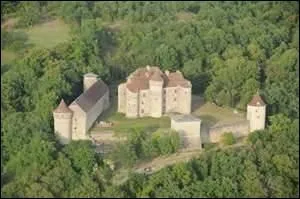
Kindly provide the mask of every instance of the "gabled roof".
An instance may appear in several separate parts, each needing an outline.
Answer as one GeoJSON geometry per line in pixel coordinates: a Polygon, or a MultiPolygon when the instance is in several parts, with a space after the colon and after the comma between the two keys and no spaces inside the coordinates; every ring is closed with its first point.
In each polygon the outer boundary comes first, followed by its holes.
{"type": "Polygon", "coordinates": [[[68,108],[68,107],[62,98],[61,101],[57,108],[52,112],[57,113],[72,113],[72,110],[68,108]]]}
{"type": "Polygon", "coordinates": [[[104,96],[104,95],[108,90],[108,88],[106,84],[100,79],[95,83],[78,97],[77,99],[73,101],[71,105],[75,105],[77,104],[84,112],[88,112],[99,100],[100,98],[104,96]]]}
{"type": "Polygon", "coordinates": [[[254,95],[252,99],[248,104],[248,105],[253,106],[265,106],[266,104],[265,103],[260,96],[261,95],[255,94],[257,95],[254,95]]]}
{"type": "Polygon", "coordinates": [[[183,76],[179,71],[171,73],[167,73],[169,74],[167,75],[160,70],[159,67],[153,66],[151,67],[150,66],[143,68],[139,68],[130,75],[130,79],[131,80],[126,83],[126,87],[132,92],[137,92],[141,90],[149,89],[149,80],[158,81],[163,81],[163,86],[164,88],[169,87],[175,87],[179,86],[187,88],[191,88],[191,84],[190,81],[186,80],[183,76]]]}

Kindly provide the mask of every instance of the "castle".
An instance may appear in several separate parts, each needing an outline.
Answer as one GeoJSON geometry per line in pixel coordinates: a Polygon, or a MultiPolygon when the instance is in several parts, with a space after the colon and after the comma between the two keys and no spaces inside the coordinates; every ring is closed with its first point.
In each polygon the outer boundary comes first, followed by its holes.
{"type": "MultiPolygon", "coordinates": [[[[185,79],[180,71],[173,72],[165,71],[164,73],[157,67],[148,67],[138,69],[130,75],[125,83],[121,83],[118,88],[118,111],[124,113],[128,117],[132,118],[149,116],[158,118],[165,114],[171,116],[171,128],[179,132],[180,136],[185,148],[201,148],[203,143],[213,143],[220,142],[222,135],[226,132],[232,132],[235,137],[243,137],[256,130],[261,130],[265,128],[266,110],[266,105],[258,93],[254,96],[247,106],[247,117],[241,122],[211,127],[206,130],[204,129],[200,119],[191,115],[191,82],[185,79]]],[[[72,140],[87,139],[92,139],[86,134],[101,113],[109,107],[109,90],[107,85],[93,73],[84,74],[83,83],[83,88],[84,92],[78,97],[67,107],[63,99],[62,99],[59,105],[53,112],[55,132],[61,143],[66,144],[72,140]]]]}
{"type": "Polygon", "coordinates": [[[158,67],[154,67],[146,66],[148,67],[138,69],[127,78],[127,82],[120,84],[118,88],[118,112],[125,113],[126,116],[131,118],[149,116],[159,118],[165,113],[174,112],[185,114],[191,114],[191,82],[185,79],[180,71],[172,72],[166,71],[163,73],[158,67]]]}
{"type": "Polygon", "coordinates": [[[65,103],[63,99],[61,101],[58,107],[53,111],[54,123],[54,128],[55,132],[59,139],[61,143],[66,144],[70,142],[71,140],[88,139],[87,133],[90,128],[101,113],[109,107],[109,90],[106,84],[100,79],[98,79],[98,76],[92,73],[84,74],[83,84],[83,88],[84,92],[78,97],[68,106],[65,103]]]}

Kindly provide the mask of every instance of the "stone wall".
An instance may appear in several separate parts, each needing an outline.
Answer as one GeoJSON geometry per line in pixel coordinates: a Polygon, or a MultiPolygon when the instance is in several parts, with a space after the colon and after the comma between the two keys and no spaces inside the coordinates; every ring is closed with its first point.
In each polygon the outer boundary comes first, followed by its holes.
{"type": "Polygon", "coordinates": [[[150,80],[149,83],[150,87],[150,91],[151,107],[151,116],[153,117],[157,117],[157,118],[162,116],[163,102],[163,90],[162,85],[163,87],[163,82],[155,81],[150,80]]]}
{"type": "Polygon", "coordinates": [[[180,87],[178,88],[177,97],[177,110],[179,113],[186,114],[190,114],[191,112],[191,88],[184,88],[180,87]]]}
{"type": "Polygon", "coordinates": [[[125,113],[126,113],[126,100],[127,102],[126,97],[126,85],[127,84],[123,83],[119,85],[118,88],[118,112],[125,113]]]}
{"type": "Polygon", "coordinates": [[[129,117],[134,118],[138,117],[139,103],[139,94],[137,93],[132,92],[128,89],[126,89],[126,100],[127,98],[126,105],[126,117],[129,117]]]}
{"type": "Polygon", "coordinates": [[[209,142],[214,143],[220,142],[221,140],[222,135],[227,132],[232,132],[235,138],[246,136],[249,134],[249,121],[243,121],[241,122],[230,124],[226,124],[221,126],[213,127],[209,128],[209,142]]]}
{"type": "Polygon", "coordinates": [[[200,134],[201,122],[200,120],[196,121],[188,121],[180,122],[176,121],[173,119],[171,119],[171,128],[175,130],[179,133],[181,141],[182,146],[187,149],[187,148],[190,149],[194,148],[201,149],[201,139],[200,134]]]}
{"type": "Polygon", "coordinates": [[[165,111],[166,113],[171,112],[175,112],[177,111],[176,107],[177,109],[177,102],[176,95],[177,91],[176,88],[178,87],[171,87],[167,88],[164,88],[165,96],[164,94],[165,100],[164,99],[165,103],[164,105],[165,107],[165,111]]]}
{"type": "Polygon", "coordinates": [[[72,139],[72,115],[74,115],[70,112],[71,113],[54,113],[54,125],[55,133],[58,137],[61,143],[66,144],[68,144],[72,139]]]}
{"type": "Polygon", "coordinates": [[[72,140],[74,140],[85,139],[86,137],[86,115],[84,111],[77,105],[73,105],[75,104],[69,106],[69,108],[73,111],[72,126],[72,140]]]}
{"type": "Polygon", "coordinates": [[[149,90],[141,90],[139,93],[139,116],[141,117],[148,116],[150,115],[151,107],[150,93],[149,90]]]}
{"type": "Polygon", "coordinates": [[[252,106],[248,105],[247,108],[247,118],[250,122],[250,132],[254,131],[255,130],[261,130],[265,128],[266,109],[266,106],[252,106]]]}

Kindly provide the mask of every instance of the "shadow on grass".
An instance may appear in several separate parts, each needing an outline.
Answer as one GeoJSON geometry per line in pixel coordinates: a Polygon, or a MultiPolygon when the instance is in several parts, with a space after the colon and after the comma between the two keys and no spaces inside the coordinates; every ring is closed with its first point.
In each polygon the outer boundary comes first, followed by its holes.
{"type": "Polygon", "coordinates": [[[205,98],[196,95],[192,95],[192,100],[191,111],[193,112],[197,110],[202,106],[205,104],[204,99],[205,98]]]}
{"type": "Polygon", "coordinates": [[[203,124],[204,123],[209,127],[210,127],[217,123],[219,120],[215,117],[211,115],[202,115],[198,117],[202,120],[203,124]]]}

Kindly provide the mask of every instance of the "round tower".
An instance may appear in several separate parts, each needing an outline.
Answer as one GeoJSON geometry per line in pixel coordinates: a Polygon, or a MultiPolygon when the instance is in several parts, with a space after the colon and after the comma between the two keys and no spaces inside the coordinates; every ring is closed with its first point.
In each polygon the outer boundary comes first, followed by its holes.
{"type": "Polygon", "coordinates": [[[93,73],[88,73],[84,75],[83,84],[84,88],[83,88],[85,92],[88,88],[89,88],[95,83],[96,83],[98,79],[98,75],[97,75],[93,73]]]}
{"type": "Polygon", "coordinates": [[[62,99],[58,107],[53,111],[54,123],[54,127],[55,133],[58,137],[61,143],[64,144],[68,144],[72,139],[72,121],[73,111],[68,108],[63,99],[62,99]]]}
{"type": "Polygon", "coordinates": [[[266,105],[258,93],[257,93],[248,104],[247,107],[247,120],[249,120],[250,126],[250,132],[252,132],[256,130],[262,130],[265,128],[266,110],[266,105]]]}
{"type": "Polygon", "coordinates": [[[160,74],[159,71],[155,71],[153,75],[151,77],[149,81],[149,85],[151,98],[151,108],[150,115],[153,117],[160,117],[162,116],[163,104],[163,79],[160,74]]]}

